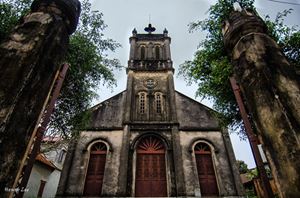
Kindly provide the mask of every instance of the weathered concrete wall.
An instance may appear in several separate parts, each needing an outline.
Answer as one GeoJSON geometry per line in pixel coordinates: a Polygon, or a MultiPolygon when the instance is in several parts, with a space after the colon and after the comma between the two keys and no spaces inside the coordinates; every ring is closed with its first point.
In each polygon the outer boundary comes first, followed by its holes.
{"type": "MultiPolygon", "coordinates": [[[[63,162],[64,162],[66,156],[67,146],[63,145],[59,145],[54,149],[49,150],[51,151],[46,151],[44,154],[46,157],[48,159],[59,169],[61,170],[63,166],[63,162]],[[60,156],[62,151],[64,151],[65,152],[63,156],[61,161],[59,161],[59,156],[60,156]]],[[[43,150],[43,148],[40,149],[43,150]]]]}
{"type": "Polygon", "coordinates": [[[196,165],[194,150],[195,143],[202,141],[208,144],[211,148],[214,167],[220,196],[238,196],[238,191],[237,191],[235,182],[230,162],[229,161],[228,154],[223,140],[222,133],[218,131],[191,131],[193,132],[185,131],[180,131],[179,134],[182,153],[184,176],[184,180],[186,191],[187,196],[201,196],[200,188],[196,165]]]}
{"type": "Polygon", "coordinates": [[[61,171],[56,169],[56,170],[53,171],[49,177],[45,186],[43,194],[43,197],[48,198],[54,198],[56,193],[59,181],[60,175],[61,175],[61,171]]]}
{"type": "Polygon", "coordinates": [[[28,141],[35,126],[39,115],[42,110],[43,105],[49,91],[51,84],[65,54],[67,48],[69,35],[75,30],[80,12],[80,3],[76,0],[64,2],[63,0],[53,2],[51,1],[40,1],[36,0],[33,3],[31,12],[22,18],[22,23],[17,26],[10,35],[0,46],[0,121],[0,196],[4,195],[4,187],[11,188],[19,166],[20,161],[24,154],[28,141]],[[67,14],[62,11],[69,11],[67,14]]]}
{"type": "Polygon", "coordinates": [[[273,175],[279,188],[280,193],[280,197],[300,197],[300,141],[299,137],[300,121],[300,81],[296,73],[295,68],[288,63],[277,44],[267,34],[266,27],[263,21],[259,17],[252,13],[243,11],[244,12],[233,12],[230,17],[224,29],[224,41],[233,62],[235,76],[242,90],[249,111],[266,150],[267,156],[272,168],[273,175]]]}
{"type": "Polygon", "coordinates": [[[90,124],[87,127],[87,129],[97,130],[98,129],[118,129],[123,128],[123,117],[124,109],[123,107],[125,102],[126,92],[127,91],[125,91],[116,95],[111,98],[106,100],[95,106],[91,109],[92,112],[90,124]]]}
{"type": "Polygon", "coordinates": [[[57,189],[58,183],[60,176],[60,171],[55,169],[55,170],[48,169],[50,168],[39,162],[35,162],[26,188],[27,192],[24,193],[24,198],[28,198],[37,197],[39,189],[41,182],[41,180],[46,181],[46,182],[43,193],[43,197],[50,198],[55,197],[55,194],[57,189]]]}
{"type": "Polygon", "coordinates": [[[180,129],[185,130],[194,130],[192,129],[201,130],[219,130],[220,128],[217,120],[213,115],[213,110],[194,100],[184,95],[179,92],[175,92],[175,96],[178,122],[179,122],[180,129]]]}
{"type": "Polygon", "coordinates": [[[170,95],[169,78],[168,80],[170,74],[167,72],[135,72],[133,75],[133,82],[131,100],[131,121],[170,121],[172,118],[171,114],[170,99],[170,95]],[[141,114],[139,107],[139,95],[140,91],[146,93],[145,113],[141,114]],[[162,93],[161,106],[161,113],[157,113],[156,109],[155,96],[156,93],[162,93]],[[151,89],[149,86],[149,79],[153,82],[151,89]]]}
{"type": "Polygon", "coordinates": [[[24,193],[24,198],[36,197],[37,196],[41,181],[42,180],[47,181],[52,171],[46,166],[38,162],[33,166],[32,171],[32,172],[29,179],[28,184],[26,187],[26,188],[28,191],[24,193]]]}
{"type": "Polygon", "coordinates": [[[94,142],[98,141],[102,141],[107,144],[108,150],[106,158],[105,171],[102,189],[102,196],[114,196],[117,194],[118,190],[119,172],[119,168],[121,164],[120,157],[120,152],[122,145],[123,135],[123,131],[117,130],[113,131],[95,131],[81,132],[81,136],[77,143],[73,158],[71,163],[70,170],[63,168],[63,173],[68,171],[67,179],[67,183],[63,184],[62,178],[59,185],[64,185],[64,189],[60,188],[57,194],[58,197],[63,196],[83,196],[86,173],[88,167],[88,163],[90,154],[88,149],[94,142]]]}

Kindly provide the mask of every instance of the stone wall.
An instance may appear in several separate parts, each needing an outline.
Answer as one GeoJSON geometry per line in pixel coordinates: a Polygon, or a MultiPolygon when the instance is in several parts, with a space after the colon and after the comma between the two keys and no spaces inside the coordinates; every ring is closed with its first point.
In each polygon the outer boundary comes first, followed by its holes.
{"type": "Polygon", "coordinates": [[[210,146],[212,154],[213,163],[219,191],[220,196],[231,196],[242,195],[243,192],[242,189],[237,189],[238,184],[239,180],[236,182],[235,177],[236,172],[234,171],[232,166],[237,166],[231,162],[229,155],[235,155],[232,153],[228,153],[223,137],[222,133],[219,131],[180,131],[179,133],[181,150],[182,150],[182,156],[179,158],[183,158],[184,182],[187,196],[201,196],[200,188],[196,165],[196,163],[194,151],[194,147],[197,143],[202,142],[210,146]]]}
{"type": "Polygon", "coordinates": [[[68,166],[64,166],[63,172],[68,172],[67,181],[61,179],[60,184],[63,187],[60,187],[57,193],[57,196],[82,196],[84,190],[85,178],[90,154],[89,150],[92,144],[98,141],[104,142],[107,146],[108,149],[106,159],[104,181],[103,180],[102,195],[105,196],[114,196],[118,193],[119,171],[119,167],[122,165],[120,160],[120,156],[122,144],[122,139],[123,131],[96,131],[90,132],[81,132],[81,136],[76,145],[76,148],[72,158],[71,162],[66,160],[66,163],[71,163],[69,170],[66,170],[65,167],[68,168],[68,166]]]}

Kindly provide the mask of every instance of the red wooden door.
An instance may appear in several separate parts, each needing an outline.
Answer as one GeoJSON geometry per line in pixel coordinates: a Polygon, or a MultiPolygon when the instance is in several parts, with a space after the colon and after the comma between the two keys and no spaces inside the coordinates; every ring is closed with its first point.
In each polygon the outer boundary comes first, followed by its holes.
{"type": "Polygon", "coordinates": [[[203,143],[198,143],[195,148],[195,152],[197,167],[199,181],[200,185],[201,193],[204,196],[213,196],[218,195],[218,190],[215,173],[213,165],[212,158],[209,146],[203,143]]]}
{"type": "Polygon", "coordinates": [[[136,179],[135,192],[135,196],[140,197],[163,197],[167,196],[167,187],[166,174],[165,153],[165,149],[163,144],[161,140],[155,137],[150,136],[143,139],[139,144],[137,150],[136,179]]]}
{"type": "Polygon", "coordinates": [[[100,196],[101,194],[103,179],[105,167],[106,157],[106,149],[107,151],[105,144],[101,143],[96,143],[96,144],[92,146],[90,156],[88,168],[86,178],[84,191],[84,195],[87,196],[100,196]]]}

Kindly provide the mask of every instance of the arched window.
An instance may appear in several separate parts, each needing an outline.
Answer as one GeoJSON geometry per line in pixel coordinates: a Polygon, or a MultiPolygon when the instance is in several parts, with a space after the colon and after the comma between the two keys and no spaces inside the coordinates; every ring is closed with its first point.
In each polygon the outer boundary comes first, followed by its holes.
{"type": "Polygon", "coordinates": [[[145,58],[145,47],[143,46],[141,46],[141,60],[144,60],[145,58]]]}
{"type": "Polygon", "coordinates": [[[156,93],[155,96],[156,111],[156,113],[161,114],[162,112],[162,94],[160,93],[156,93]]]}
{"type": "Polygon", "coordinates": [[[146,93],[143,93],[143,92],[139,94],[139,112],[140,114],[144,114],[145,112],[146,98],[146,93]]]}
{"type": "Polygon", "coordinates": [[[135,193],[135,197],[163,197],[167,196],[167,185],[166,172],[165,151],[165,147],[161,139],[154,136],[147,136],[141,140],[137,146],[136,174],[135,193]]]}
{"type": "Polygon", "coordinates": [[[93,144],[90,151],[90,155],[88,168],[86,176],[84,191],[84,195],[87,196],[100,196],[101,194],[103,180],[105,167],[107,149],[106,145],[102,142],[98,142],[94,144],[93,144]]]}
{"type": "Polygon", "coordinates": [[[197,144],[196,145],[194,149],[197,167],[197,169],[199,181],[201,193],[202,196],[217,196],[218,194],[218,190],[215,173],[212,159],[212,155],[210,147],[205,143],[201,142],[197,144]]]}
{"type": "Polygon", "coordinates": [[[157,46],[155,48],[155,57],[156,59],[160,59],[160,48],[161,47],[157,46]]]}

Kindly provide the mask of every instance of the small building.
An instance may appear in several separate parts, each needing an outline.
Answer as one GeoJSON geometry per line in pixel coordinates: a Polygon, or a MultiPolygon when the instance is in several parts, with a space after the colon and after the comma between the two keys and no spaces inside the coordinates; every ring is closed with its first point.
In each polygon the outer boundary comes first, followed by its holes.
{"type": "Polygon", "coordinates": [[[240,197],[244,193],[228,132],[220,127],[213,110],[175,90],[173,78],[174,71],[170,48],[171,39],[168,35],[168,31],[164,30],[162,34],[153,34],[155,28],[150,25],[144,29],[149,33],[139,33],[134,29],[130,38],[130,49],[127,73],[127,89],[90,109],[91,113],[90,121],[85,130],[81,131],[79,139],[70,145],[64,165],[56,197],[69,197],[88,196],[99,197],[103,196],[112,197],[165,197],[180,196],[203,197],[240,197]]]}
{"type": "Polygon", "coordinates": [[[55,197],[62,168],[63,163],[65,158],[67,149],[62,143],[57,146],[53,147],[51,145],[56,143],[60,140],[56,137],[44,137],[43,139],[42,150],[45,149],[45,145],[50,145],[50,146],[50,149],[48,149],[43,153],[39,153],[37,156],[32,169],[24,195],[24,198],[40,197],[49,198],[55,197]]]}

